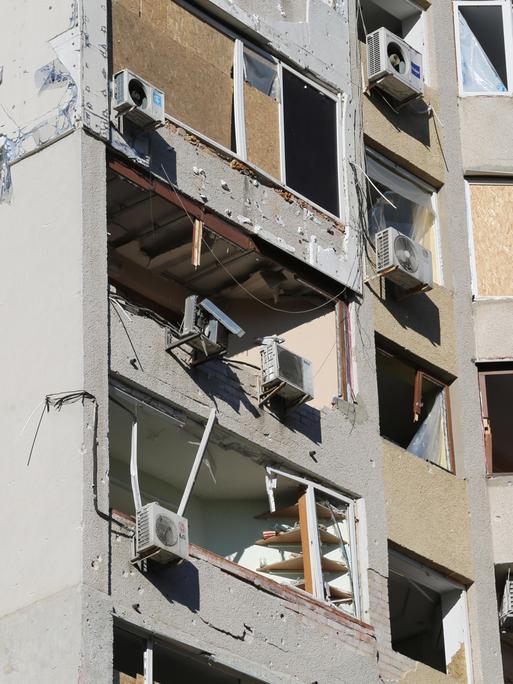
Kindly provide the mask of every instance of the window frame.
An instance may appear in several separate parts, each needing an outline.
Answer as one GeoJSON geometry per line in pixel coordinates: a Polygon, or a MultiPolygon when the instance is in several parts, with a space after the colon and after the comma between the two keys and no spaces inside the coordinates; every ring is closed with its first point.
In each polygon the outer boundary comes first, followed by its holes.
{"type": "Polygon", "coordinates": [[[397,574],[404,577],[408,580],[424,585],[440,594],[441,600],[445,594],[454,591],[459,591],[460,595],[457,601],[446,614],[442,616],[442,621],[444,640],[444,649],[446,653],[446,666],[450,663],[450,659],[447,655],[447,645],[454,630],[454,625],[460,625],[465,651],[466,672],[468,684],[473,683],[473,665],[472,661],[469,618],[468,610],[467,589],[464,585],[422,563],[415,560],[393,548],[389,548],[389,573],[397,574]],[[396,567],[391,571],[390,562],[392,558],[396,567]]]}
{"type": "MultiPolygon", "coordinates": [[[[415,185],[422,191],[430,195],[431,201],[431,206],[434,216],[433,228],[434,234],[433,269],[433,278],[435,283],[440,286],[444,287],[444,272],[442,255],[441,234],[438,204],[438,190],[398,164],[392,161],[371,147],[365,145],[365,157],[369,156],[378,164],[398,177],[402,177],[409,182],[415,185]]],[[[372,176],[368,175],[373,181],[372,176]]]]}
{"type": "MultiPolygon", "coordinates": [[[[413,388],[412,406],[413,422],[418,423],[422,406],[422,394],[423,380],[425,379],[440,387],[443,393],[444,399],[446,419],[446,429],[448,453],[449,470],[428,459],[421,459],[426,461],[431,464],[436,466],[449,473],[456,475],[456,471],[452,422],[452,416],[450,400],[450,387],[448,383],[419,368],[417,364],[387,348],[382,344],[376,343],[376,353],[379,353],[389,358],[395,358],[415,371],[415,376],[413,388]]],[[[385,435],[381,434],[384,439],[388,439],[385,435]]],[[[409,453],[407,448],[403,449],[409,453]]]]}
{"type": "Polygon", "coordinates": [[[458,87],[458,93],[459,97],[472,97],[481,96],[488,97],[492,96],[499,97],[511,97],[513,94],[513,12],[510,0],[454,0],[453,5],[453,16],[455,36],[456,56],[458,87]],[[463,91],[462,65],[459,20],[459,7],[474,7],[478,6],[490,7],[497,6],[502,8],[502,14],[504,37],[504,44],[508,87],[506,91],[463,91]]]}
{"type": "Polygon", "coordinates": [[[470,260],[471,280],[471,292],[473,300],[486,301],[493,301],[498,300],[513,301],[513,295],[480,295],[478,285],[478,277],[476,253],[475,248],[471,185],[489,185],[493,186],[500,185],[511,185],[513,189],[513,176],[508,177],[504,176],[499,177],[493,176],[480,177],[478,176],[469,176],[464,179],[465,191],[466,215],[468,244],[470,260]]]}
{"type": "Polygon", "coordinates": [[[350,218],[345,213],[347,209],[347,200],[346,166],[344,150],[345,140],[345,93],[328,87],[313,79],[306,76],[295,68],[284,62],[200,10],[187,3],[183,3],[187,10],[219,31],[234,40],[233,75],[233,98],[235,150],[230,149],[169,114],[165,113],[165,119],[183,128],[215,148],[254,169],[259,175],[280,186],[284,189],[338,223],[347,222],[350,218]],[[338,184],[338,215],[332,213],[286,184],[283,109],[283,68],[287,70],[334,101],[336,108],[336,148],[338,184]],[[243,55],[245,46],[276,64],[279,87],[279,110],[278,125],[280,164],[280,178],[276,178],[247,159],[244,110],[244,60],[243,55]]]}
{"type": "Polygon", "coordinates": [[[488,478],[502,476],[511,477],[513,472],[494,472],[493,465],[493,435],[491,427],[488,406],[488,398],[486,384],[486,377],[490,375],[513,375],[513,368],[506,370],[479,370],[478,366],[478,380],[480,396],[481,412],[481,418],[485,451],[485,456],[486,474],[488,478]]]}

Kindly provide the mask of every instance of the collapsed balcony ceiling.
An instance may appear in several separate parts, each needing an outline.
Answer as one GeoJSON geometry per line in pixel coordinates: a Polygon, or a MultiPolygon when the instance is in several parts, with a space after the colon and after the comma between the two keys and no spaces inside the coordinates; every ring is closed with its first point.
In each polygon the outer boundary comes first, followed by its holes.
{"type": "MultiPolygon", "coordinates": [[[[149,273],[154,280],[176,285],[174,302],[179,309],[183,299],[191,293],[224,299],[246,298],[252,295],[258,299],[279,302],[285,297],[306,298],[313,302],[324,301],[317,292],[298,279],[291,271],[260,253],[252,240],[241,232],[237,244],[204,226],[201,248],[200,264],[196,267],[192,264],[193,218],[184,207],[178,206],[151,192],[138,186],[110,170],[108,174],[108,231],[110,271],[111,278],[129,287],[131,278],[149,273]]],[[[230,226],[232,236],[237,229],[230,226]]]]}

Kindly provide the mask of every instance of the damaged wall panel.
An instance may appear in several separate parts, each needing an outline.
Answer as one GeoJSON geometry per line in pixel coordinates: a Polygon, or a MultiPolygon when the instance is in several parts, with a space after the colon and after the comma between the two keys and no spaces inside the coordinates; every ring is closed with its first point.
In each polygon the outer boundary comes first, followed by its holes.
{"type": "Polygon", "coordinates": [[[114,71],[129,68],[165,92],[167,113],[227,148],[232,149],[233,116],[232,111],[233,91],[232,68],[234,48],[234,41],[173,2],[162,0],[155,2],[144,0],[140,3],[133,0],[114,0],[112,8],[113,58],[114,71]]]}
{"type": "Polygon", "coordinates": [[[488,184],[470,183],[472,224],[475,259],[477,293],[481,296],[513,296],[513,220],[511,210],[513,199],[513,184],[488,184]]]}

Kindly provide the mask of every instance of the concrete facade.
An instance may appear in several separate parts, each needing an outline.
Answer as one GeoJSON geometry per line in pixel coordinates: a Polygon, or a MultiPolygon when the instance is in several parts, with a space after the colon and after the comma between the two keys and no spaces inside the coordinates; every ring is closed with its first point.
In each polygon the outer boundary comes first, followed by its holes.
{"type": "MultiPolygon", "coordinates": [[[[11,2],[0,33],[5,50],[0,65],[0,226],[6,236],[2,270],[4,393],[2,425],[5,436],[3,541],[9,557],[1,572],[0,679],[8,684],[43,682],[166,684],[155,674],[165,645],[197,667],[210,666],[212,681],[342,683],[493,684],[507,681],[508,646],[499,634],[496,585],[511,565],[511,475],[488,477],[476,364],[512,360],[509,298],[472,298],[473,249],[466,177],[511,175],[513,148],[498,133],[508,127],[510,97],[459,97],[452,3],[419,3],[430,75],[424,97],[395,110],[361,78],[366,59],[357,2],[256,2],[252,0],[146,1],[61,0],[45,8],[11,2]],[[351,559],[351,610],[287,585],[239,562],[237,554],[192,544],[186,562],[159,566],[150,560],[133,563],[135,518],[116,504],[116,486],[131,499],[129,456],[121,483],[113,463],[117,434],[109,407],[109,385],[123,386],[143,413],[150,405],[201,435],[212,408],[217,412],[211,452],[238,452],[242,461],[262,468],[261,493],[265,501],[264,467],[273,467],[346,497],[354,508],[355,528],[349,527],[351,559]],[[111,80],[115,68],[144,68],[149,82],[168,39],[200,60],[216,63],[215,44],[234,41],[234,62],[225,82],[235,89],[243,43],[308,79],[309,87],[336,102],[337,164],[342,192],[338,217],[240,155],[237,139],[230,150],[174,116],[173,97],[167,99],[165,124],[156,130],[134,132],[113,115],[111,80]],[[397,298],[387,279],[376,277],[368,232],[369,190],[364,171],[366,148],[370,148],[434,189],[442,276],[429,292],[397,298]],[[375,347],[382,347],[447,387],[454,472],[415,455],[389,439],[380,420],[383,398],[375,347]],[[444,607],[439,626],[445,661],[438,666],[397,647],[398,611],[391,586],[403,572],[392,566],[395,552],[427,579],[420,594],[457,597],[458,611],[444,607]],[[192,367],[183,349],[166,352],[167,331],[177,322],[186,295],[214,283],[210,296],[248,331],[233,354],[192,367]],[[314,360],[315,399],[284,415],[259,404],[259,335],[280,334],[297,354],[314,360]],[[145,251],[144,240],[168,235],[199,216],[204,224],[203,262],[213,254],[217,261],[190,274],[178,270],[190,262],[189,233],[163,253],[145,251]],[[133,671],[129,653],[116,644],[118,630],[146,640],[146,653],[133,671]],[[155,28],[155,44],[135,45],[127,26],[155,28]],[[268,270],[289,279],[270,294],[268,270]],[[493,117],[498,144],[485,144],[493,117]],[[229,273],[242,259],[252,260],[246,271],[229,273]],[[202,43],[204,25],[213,42],[202,43]],[[173,249],[187,254],[173,263],[173,249]]],[[[240,523],[235,508],[220,524],[227,534],[240,523]]],[[[187,457],[170,442],[169,460],[187,457]]],[[[231,112],[234,139],[242,135],[231,112]]],[[[143,435],[157,443],[159,430],[143,435]]]]}

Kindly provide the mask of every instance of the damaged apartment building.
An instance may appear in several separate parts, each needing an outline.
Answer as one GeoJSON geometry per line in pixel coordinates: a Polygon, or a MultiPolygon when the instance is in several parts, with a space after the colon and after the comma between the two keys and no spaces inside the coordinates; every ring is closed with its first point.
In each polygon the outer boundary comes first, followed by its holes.
{"type": "Polygon", "coordinates": [[[1,573],[0,680],[8,684],[143,684],[192,683],[491,684],[513,682],[513,422],[509,416],[513,398],[513,142],[513,13],[508,0],[58,0],[4,3],[0,46],[0,229],[3,237],[1,290],[3,382],[2,539],[6,556],[1,573]]]}

